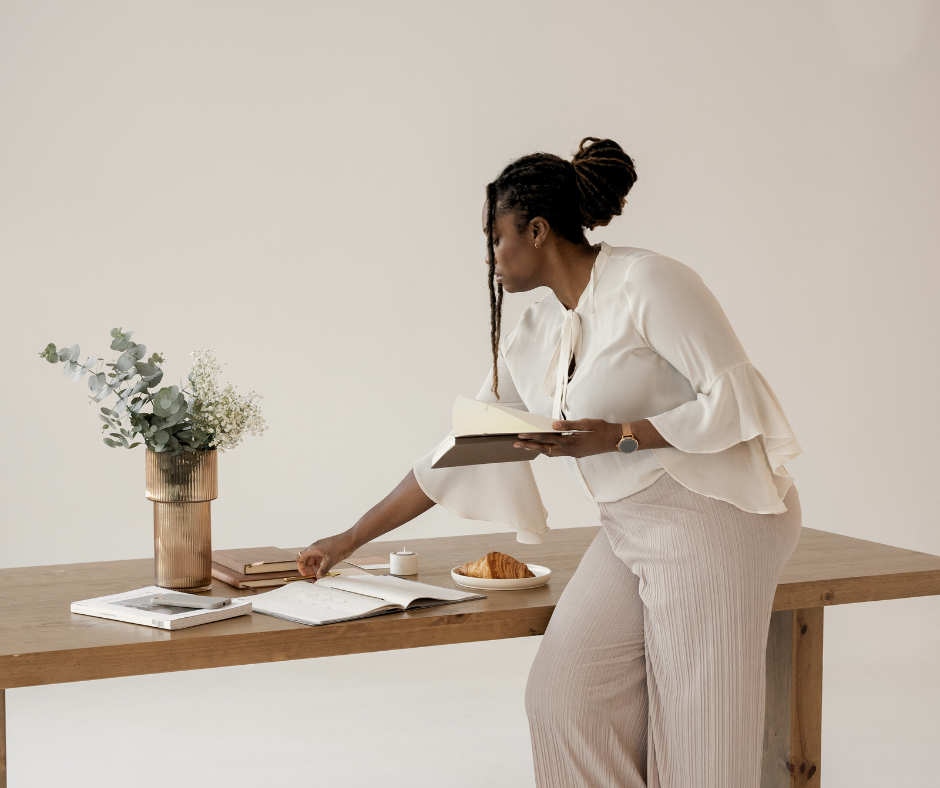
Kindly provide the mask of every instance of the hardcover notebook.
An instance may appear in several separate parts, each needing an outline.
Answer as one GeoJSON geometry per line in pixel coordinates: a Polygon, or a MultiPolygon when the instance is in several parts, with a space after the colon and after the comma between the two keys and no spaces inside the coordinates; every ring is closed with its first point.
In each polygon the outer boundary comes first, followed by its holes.
{"type": "Polygon", "coordinates": [[[314,583],[304,582],[292,583],[277,589],[249,598],[254,611],[300,623],[315,626],[397,612],[484,598],[478,594],[435,586],[391,576],[324,577],[314,583]]]}
{"type": "Polygon", "coordinates": [[[296,571],[296,553],[275,547],[255,547],[225,550],[217,550],[212,552],[212,561],[236,572],[245,575],[296,571]]]}
{"type": "MultiPolygon", "coordinates": [[[[237,572],[217,563],[212,562],[212,577],[236,588],[242,589],[269,588],[286,585],[291,578],[296,578],[300,576],[296,568],[292,571],[272,572],[247,575],[237,572]]],[[[338,572],[342,575],[364,575],[369,574],[358,567],[344,563],[330,569],[334,572],[338,572]]]]}
{"type": "Polygon", "coordinates": [[[299,573],[295,567],[294,571],[287,571],[260,573],[250,575],[238,572],[213,561],[211,570],[212,577],[236,588],[263,588],[284,585],[289,577],[298,577],[299,573]]]}
{"type": "Polygon", "coordinates": [[[170,593],[166,589],[154,586],[71,603],[70,610],[74,613],[171,630],[177,630],[211,622],[249,614],[252,609],[251,599],[233,599],[231,603],[221,608],[208,610],[185,608],[167,605],[154,605],[149,602],[153,596],[170,593]]]}
{"type": "Polygon", "coordinates": [[[530,461],[539,456],[537,452],[514,448],[513,443],[517,441],[519,433],[542,433],[565,434],[552,428],[553,418],[507,407],[498,403],[485,402],[457,396],[453,411],[454,435],[445,440],[433,457],[431,468],[441,468],[480,464],[520,461],[530,461]]]}

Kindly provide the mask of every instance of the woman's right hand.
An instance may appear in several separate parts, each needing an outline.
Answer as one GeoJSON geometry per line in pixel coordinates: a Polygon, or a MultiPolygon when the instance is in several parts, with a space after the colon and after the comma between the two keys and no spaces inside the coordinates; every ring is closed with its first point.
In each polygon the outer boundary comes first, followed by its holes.
{"type": "Polygon", "coordinates": [[[316,541],[298,555],[297,560],[297,567],[302,577],[315,576],[319,578],[325,577],[331,568],[352,554],[357,547],[349,541],[347,534],[339,534],[316,541]]]}
{"type": "Polygon", "coordinates": [[[434,506],[434,501],[428,497],[420,487],[412,469],[389,495],[365,514],[354,526],[344,533],[317,540],[297,556],[297,565],[301,576],[323,578],[333,566],[346,559],[362,546],[405,523],[434,506]]]}

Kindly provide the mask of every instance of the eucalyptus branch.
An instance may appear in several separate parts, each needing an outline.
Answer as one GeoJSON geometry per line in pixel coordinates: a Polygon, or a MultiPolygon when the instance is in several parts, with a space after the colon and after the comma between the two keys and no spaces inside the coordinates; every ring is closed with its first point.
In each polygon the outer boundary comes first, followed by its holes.
{"type": "Polygon", "coordinates": [[[223,451],[239,444],[245,434],[262,435],[266,428],[257,401],[262,398],[253,392],[246,397],[236,394],[231,384],[221,390],[216,379],[221,367],[209,351],[194,351],[195,361],[188,377],[190,388],[181,380],[179,386],[166,386],[154,391],[163,378],[162,355],[154,352],[145,362],[146,346],[131,341],[132,332],[116,328],[111,331],[111,349],[121,353],[116,360],[107,362],[96,356],[79,365],[80,348],[78,344],[58,349],[50,342],[39,355],[50,363],[64,363],[63,374],[77,382],[89,374],[90,402],[101,404],[114,394],[118,401],[110,407],[101,405],[99,416],[103,423],[102,431],[114,430],[102,439],[111,448],[133,448],[141,442],[130,442],[138,435],[152,451],[178,453],[218,448],[223,451]],[[142,412],[146,406],[151,406],[151,412],[142,412]],[[104,373],[102,364],[111,371],[104,373]]]}

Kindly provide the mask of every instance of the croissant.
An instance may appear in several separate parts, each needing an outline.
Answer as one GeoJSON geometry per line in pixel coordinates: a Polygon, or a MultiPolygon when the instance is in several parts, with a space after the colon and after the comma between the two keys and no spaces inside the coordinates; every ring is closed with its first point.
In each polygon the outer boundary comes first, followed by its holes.
{"type": "Polygon", "coordinates": [[[508,555],[494,551],[476,561],[466,563],[454,570],[459,574],[469,577],[495,579],[515,579],[536,577],[525,564],[520,562],[508,555]]]}

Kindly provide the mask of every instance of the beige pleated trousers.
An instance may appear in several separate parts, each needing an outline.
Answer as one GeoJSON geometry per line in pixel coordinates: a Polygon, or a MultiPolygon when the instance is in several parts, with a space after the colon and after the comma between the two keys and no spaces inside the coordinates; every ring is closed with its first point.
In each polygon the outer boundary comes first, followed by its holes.
{"type": "Polygon", "coordinates": [[[801,526],[800,502],[794,486],[786,496],[787,513],[776,515],[749,514],[730,504],[694,493],[665,475],[647,489],[619,501],[600,505],[602,528],[559,601],[530,673],[526,692],[537,787],[548,788],[759,788],[765,704],[765,653],[772,603],[779,574],[796,546],[801,526]]]}

